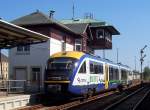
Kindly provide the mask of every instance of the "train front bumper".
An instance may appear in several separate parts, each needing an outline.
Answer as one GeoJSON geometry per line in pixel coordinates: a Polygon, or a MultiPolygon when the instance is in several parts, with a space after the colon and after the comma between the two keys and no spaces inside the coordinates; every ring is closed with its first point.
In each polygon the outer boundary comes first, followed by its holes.
{"type": "Polygon", "coordinates": [[[59,81],[61,80],[57,81],[44,81],[44,84],[45,82],[47,92],[52,93],[67,93],[68,92],[68,88],[70,81],[67,80],[63,81],[59,81]]]}

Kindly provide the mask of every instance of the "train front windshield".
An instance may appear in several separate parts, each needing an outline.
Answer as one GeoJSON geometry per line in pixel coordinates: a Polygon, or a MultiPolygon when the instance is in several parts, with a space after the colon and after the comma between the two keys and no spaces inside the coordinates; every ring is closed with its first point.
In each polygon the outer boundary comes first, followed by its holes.
{"type": "Polygon", "coordinates": [[[46,74],[47,76],[46,75],[47,80],[68,80],[70,75],[72,75],[74,67],[75,68],[77,64],[77,61],[79,60],[72,58],[51,58],[51,60],[50,58],[48,62],[46,74]]]}

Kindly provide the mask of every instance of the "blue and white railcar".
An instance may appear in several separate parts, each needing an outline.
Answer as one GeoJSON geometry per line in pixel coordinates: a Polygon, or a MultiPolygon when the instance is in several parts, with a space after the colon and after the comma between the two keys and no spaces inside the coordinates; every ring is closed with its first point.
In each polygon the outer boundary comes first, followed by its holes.
{"type": "Polygon", "coordinates": [[[80,95],[88,93],[93,93],[98,92],[105,89],[114,88],[121,84],[121,80],[127,80],[126,78],[122,79],[120,78],[125,74],[121,75],[122,70],[123,70],[127,70],[121,65],[119,65],[112,62],[108,60],[103,59],[98,57],[80,52],[71,51],[69,52],[60,52],[53,55],[51,57],[48,61],[47,66],[45,77],[44,86],[45,84],[45,91],[48,92],[48,90],[53,91],[65,92],[69,92],[75,94],[80,95]],[[122,69],[121,71],[120,68],[122,69]]]}

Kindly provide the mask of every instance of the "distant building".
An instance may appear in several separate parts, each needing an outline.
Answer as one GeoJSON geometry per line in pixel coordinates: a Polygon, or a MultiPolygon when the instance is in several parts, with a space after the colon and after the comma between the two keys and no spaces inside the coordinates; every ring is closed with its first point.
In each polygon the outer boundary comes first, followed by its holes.
{"type": "Polygon", "coordinates": [[[9,66],[8,61],[8,57],[1,53],[1,57],[0,70],[0,79],[5,80],[9,79],[8,78],[8,64],[9,66]],[[1,71],[1,69],[2,69],[2,70],[1,71]]]}
{"type": "Polygon", "coordinates": [[[47,59],[54,53],[62,51],[82,51],[90,53],[93,53],[95,49],[111,49],[112,47],[112,35],[119,35],[119,33],[113,26],[109,25],[105,22],[98,21],[90,19],[70,20],[57,21],[53,19],[52,15],[54,14],[50,13],[50,17],[49,17],[41,12],[37,11],[35,12],[12,21],[12,23],[40,33],[49,36],[49,41],[45,42],[47,43],[38,44],[23,46],[19,46],[10,50],[9,52],[10,60],[10,64],[9,68],[10,76],[13,79],[26,80],[31,81],[30,85],[35,86],[37,85],[37,81],[41,86],[43,83],[45,66],[46,66],[47,59]]]}
{"type": "Polygon", "coordinates": [[[94,53],[94,50],[105,49],[112,49],[112,35],[118,35],[120,34],[118,30],[112,25],[111,25],[104,21],[100,21],[95,19],[87,18],[83,19],[75,19],[63,20],[59,21],[62,23],[73,31],[81,35],[82,35],[82,37],[81,41],[82,45],[81,50],[89,53],[94,53]]]}

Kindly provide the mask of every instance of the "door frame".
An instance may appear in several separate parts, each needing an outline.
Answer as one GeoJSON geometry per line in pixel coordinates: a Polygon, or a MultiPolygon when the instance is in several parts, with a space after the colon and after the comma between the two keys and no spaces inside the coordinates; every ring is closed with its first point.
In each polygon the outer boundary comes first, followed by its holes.
{"type": "Polygon", "coordinates": [[[14,74],[13,79],[16,80],[16,70],[19,69],[24,69],[26,74],[25,73],[25,77],[26,81],[28,77],[27,67],[25,66],[15,66],[13,70],[14,70],[14,74]]]}

